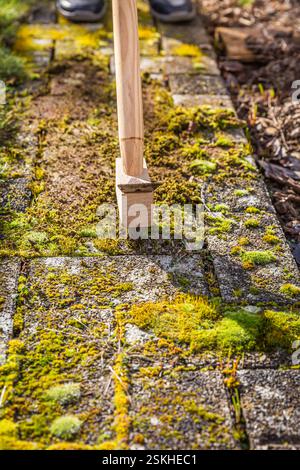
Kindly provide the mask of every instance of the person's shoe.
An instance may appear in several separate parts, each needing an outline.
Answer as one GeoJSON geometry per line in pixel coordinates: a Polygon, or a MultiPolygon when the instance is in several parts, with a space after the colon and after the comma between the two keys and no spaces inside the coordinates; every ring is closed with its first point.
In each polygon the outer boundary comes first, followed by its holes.
{"type": "Polygon", "coordinates": [[[192,1],[193,0],[149,0],[153,16],[161,21],[166,22],[172,23],[192,20],[196,15],[196,9],[192,1]]]}
{"type": "Polygon", "coordinates": [[[66,18],[72,21],[77,22],[95,22],[100,20],[104,16],[106,9],[106,0],[57,0],[57,8],[60,14],[61,14],[66,18]]]}

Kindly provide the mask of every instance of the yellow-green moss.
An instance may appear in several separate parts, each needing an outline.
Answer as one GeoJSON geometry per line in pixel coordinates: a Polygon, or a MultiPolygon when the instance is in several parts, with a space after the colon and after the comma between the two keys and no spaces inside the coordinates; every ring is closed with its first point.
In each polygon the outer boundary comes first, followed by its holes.
{"type": "Polygon", "coordinates": [[[247,196],[249,193],[249,191],[248,190],[238,189],[234,191],[234,195],[240,198],[243,197],[247,196]]]}
{"type": "Polygon", "coordinates": [[[266,228],[265,233],[263,237],[263,241],[271,245],[276,245],[280,244],[280,239],[276,234],[275,230],[273,226],[270,226],[266,228]]]}
{"type": "Polygon", "coordinates": [[[222,234],[230,232],[235,222],[231,219],[226,218],[218,215],[206,214],[205,218],[211,228],[209,229],[209,233],[212,235],[222,234]]]}
{"type": "Polygon", "coordinates": [[[75,416],[71,415],[65,415],[67,416],[62,416],[55,419],[51,425],[50,430],[51,434],[61,439],[66,440],[73,440],[79,432],[80,428],[82,424],[79,418],[75,416]]]}
{"type": "Polygon", "coordinates": [[[199,47],[193,44],[181,44],[172,48],[172,55],[179,56],[183,56],[196,58],[200,58],[202,55],[202,53],[199,47]]]}
{"type": "Polygon", "coordinates": [[[246,220],[244,224],[246,228],[251,228],[249,229],[258,228],[260,225],[260,221],[258,219],[254,218],[248,218],[250,219],[246,220]]]}
{"type": "Polygon", "coordinates": [[[76,443],[65,442],[61,442],[61,443],[54,444],[46,448],[48,449],[45,450],[52,451],[74,451],[89,450],[93,450],[93,447],[88,445],[76,443]]]}
{"type": "Polygon", "coordinates": [[[255,266],[263,266],[271,263],[276,262],[277,259],[275,255],[272,251],[267,250],[265,251],[243,251],[241,254],[241,258],[243,262],[243,263],[255,266]]]}
{"type": "Polygon", "coordinates": [[[300,317],[298,313],[278,311],[267,310],[264,314],[264,339],[265,347],[271,349],[280,347],[291,351],[293,342],[300,339],[300,317]]]}
{"type": "Polygon", "coordinates": [[[258,208],[253,206],[250,206],[246,208],[245,212],[251,214],[257,214],[261,212],[259,208],[258,210],[258,208]]]}
{"type": "Polygon", "coordinates": [[[16,438],[17,436],[17,424],[14,422],[10,420],[6,419],[2,419],[1,421],[0,419],[0,438],[4,436],[12,438],[16,438]]]}
{"type": "Polygon", "coordinates": [[[60,403],[62,405],[67,405],[72,403],[76,403],[80,398],[80,384],[72,383],[65,384],[59,385],[51,387],[46,393],[45,397],[47,400],[60,403]]]}
{"type": "Polygon", "coordinates": [[[280,288],[280,293],[292,298],[300,295],[300,287],[290,283],[285,283],[287,284],[283,284],[280,288]]]}

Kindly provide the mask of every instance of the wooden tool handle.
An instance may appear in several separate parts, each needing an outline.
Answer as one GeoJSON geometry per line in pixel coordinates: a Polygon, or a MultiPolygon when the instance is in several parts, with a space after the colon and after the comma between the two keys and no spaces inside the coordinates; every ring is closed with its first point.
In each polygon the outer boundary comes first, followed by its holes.
{"type": "Polygon", "coordinates": [[[140,67],[140,56],[138,32],[138,24],[136,0],[112,0],[113,10],[114,42],[117,94],[119,135],[121,156],[123,165],[124,172],[128,175],[133,176],[140,176],[143,171],[144,124],[143,119],[142,93],[140,67]]]}

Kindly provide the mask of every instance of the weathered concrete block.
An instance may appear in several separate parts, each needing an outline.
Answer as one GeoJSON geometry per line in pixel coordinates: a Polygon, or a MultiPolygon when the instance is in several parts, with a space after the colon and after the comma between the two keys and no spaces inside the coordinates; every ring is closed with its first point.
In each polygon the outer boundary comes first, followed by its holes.
{"type": "Polygon", "coordinates": [[[191,44],[196,45],[201,48],[204,46],[210,46],[210,41],[204,26],[199,15],[194,20],[187,25],[183,23],[176,24],[158,23],[158,29],[162,36],[162,45],[163,49],[167,54],[171,52],[170,48],[171,48],[175,41],[185,44],[191,44]]]}
{"type": "Polygon", "coordinates": [[[164,450],[169,449],[174,450],[183,449],[233,449],[238,447],[232,436],[231,419],[222,378],[219,372],[178,371],[169,363],[164,364],[160,363],[159,373],[155,373],[155,364],[136,370],[131,374],[132,388],[130,417],[132,421],[132,430],[130,434],[130,449],[164,450]]]}
{"type": "Polygon", "coordinates": [[[215,59],[210,57],[206,55],[202,55],[199,59],[190,57],[176,56],[168,56],[164,58],[164,67],[166,75],[175,74],[195,74],[214,75],[219,76],[220,72],[217,66],[215,59]]]}
{"type": "Polygon", "coordinates": [[[246,428],[252,449],[263,450],[300,449],[299,425],[300,423],[300,401],[299,397],[300,377],[299,371],[293,370],[280,371],[276,370],[246,371],[245,370],[238,372],[238,377],[241,383],[241,399],[244,416],[246,420],[246,428]]]}
{"type": "MultiPolygon", "coordinates": [[[[224,220],[230,220],[232,225],[228,233],[215,233],[214,226],[207,227],[207,238],[208,248],[212,256],[215,270],[219,283],[222,298],[228,302],[237,302],[241,299],[252,304],[259,302],[276,302],[280,304],[291,303],[299,299],[300,296],[290,297],[281,290],[285,284],[291,283],[299,287],[299,273],[275,214],[264,212],[253,217],[251,214],[231,213],[224,216],[224,220]],[[243,253],[249,252],[265,253],[268,257],[272,256],[273,260],[255,264],[251,267],[245,260],[243,253]],[[268,233],[268,229],[272,228],[272,232],[278,240],[277,248],[270,244],[265,237],[268,233]],[[255,227],[246,224],[254,219],[259,224],[255,227]]],[[[223,218],[222,214],[215,214],[215,216],[223,218]]]]}
{"type": "Polygon", "coordinates": [[[202,95],[184,94],[172,94],[175,105],[187,107],[204,106],[209,106],[214,109],[219,109],[219,108],[235,110],[234,109],[232,102],[229,96],[226,95],[224,96],[202,95]]]}
{"type": "Polygon", "coordinates": [[[226,96],[227,93],[225,85],[223,81],[220,77],[200,75],[188,75],[184,74],[178,75],[169,75],[169,84],[171,91],[173,95],[215,95],[226,96]]]}

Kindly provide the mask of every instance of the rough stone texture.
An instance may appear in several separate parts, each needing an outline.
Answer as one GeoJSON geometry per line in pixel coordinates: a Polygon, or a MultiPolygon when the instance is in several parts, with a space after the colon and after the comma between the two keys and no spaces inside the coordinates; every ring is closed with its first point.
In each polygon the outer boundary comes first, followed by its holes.
{"type": "Polygon", "coordinates": [[[206,105],[204,106],[209,106],[214,109],[222,108],[226,109],[230,109],[234,110],[232,102],[229,96],[225,95],[226,96],[216,96],[207,94],[201,95],[173,94],[174,104],[179,106],[190,107],[201,106],[206,105]]]}
{"type": "Polygon", "coordinates": [[[198,16],[191,22],[187,25],[183,23],[174,25],[174,24],[158,23],[158,29],[162,36],[162,47],[165,53],[172,55],[172,52],[174,45],[182,44],[191,44],[196,45],[202,49],[211,47],[209,38],[200,17],[198,16]]]}
{"type": "Polygon", "coordinates": [[[5,212],[8,211],[24,212],[29,205],[31,196],[31,192],[29,188],[28,189],[29,182],[27,178],[16,178],[0,182],[0,204],[1,210],[5,212]]]}
{"type": "Polygon", "coordinates": [[[174,56],[169,56],[164,59],[164,70],[167,75],[176,74],[197,74],[214,75],[219,76],[220,72],[217,66],[215,59],[207,55],[203,54],[199,59],[195,58],[188,57],[174,56]]]}
{"type": "Polygon", "coordinates": [[[220,95],[224,96],[227,92],[223,81],[220,77],[200,75],[187,75],[183,74],[179,75],[169,75],[169,84],[172,94],[179,95],[206,95],[220,95]]]}
{"type": "Polygon", "coordinates": [[[248,220],[254,216],[246,214],[236,214],[234,219],[232,219],[234,223],[231,232],[222,236],[208,234],[207,238],[209,251],[212,253],[214,267],[219,283],[221,294],[223,299],[228,302],[237,301],[241,299],[245,300],[251,304],[255,304],[262,301],[267,302],[274,301],[278,303],[293,303],[297,298],[292,299],[285,296],[279,292],[281,286],[286,283],[291,283],[299,286],[299,276],[297,267],[286,242],[281,228],[275,215],[268,213],[263,213],[259,216],[260,222],[260,226],[254,229],[246,228],[244,224],[248,220]],[[239,255],[234,256],[231,253],[232,248],[238,245],[240,237],[247,237],[251,243],[248,246],[244,247],[245,251],[264,251],[270,249],[270,245],[263,241],[264,229],[269,226],[273,226],[276,234],[282,241],[280,249],[275,253],[278,261],[262,266],[258,266],[253,269],[243,269],[239,255]],[[258,289],[253,292],[253,288],[258,289]]]}
{"type": "Polygon", "coordinates": [[[275,210],[264,182],[260,179],[249,181],[245,184],[245,179],[241,178],[235,178],[235,180],[217,183],[214,182],[207,186],[205,193],[205,201],[209,203],[213,201],[213,204],[226,204],[233,213],[243,213],[248,207],[255,207],[260,210],[274,214],[275,210]],[[244,195],[240,195],[239,191],[248,191],[244,195]]]}
{"type": "Polygon", "coordinates": [[[166,255],[160,256],[143,256],[127,255],[121,256],[97,258],[54,258],[42,259],[32,262],[30,274],[33,276],[37,268],[41,275],[51,269],[64,269],[68,272],[75,274],[83,269],[86,276],[89,276],[89,271],[97,268],[102,272],[111,272],[117,277],[118,283],[133,283],[133,289],[120,294],[117,299],[110,299],[113,304],[117,305],[124,302],[153,301],[157,300],[165,296],[170,296],[174,294],[179,290],[186,290],[182,285],[182,278],[188,283],[188,291],[191,292],[204,295],[208,293],[201,265],[201,255],[188,255],[180,260],[175,256],[166,255]]]}
{"type": "Polygon", "coordinates": [[[136,449],[162,450],[169,449],[173,450],[202,449],[232,449],[238,447],[232,436],[231,422],[229,410],[222,378],[218,372],[179,371],[173,370],[172,364],[168,363],[164,365],[158,375],[151,376],[151,366],[137,369],[133,366],[131,370],[131,378],[132,382],[131,393],[132,399],[130,415],[132,422],[132,431],[130,435],[130,449],[136,449]]]}
{"type": "Polygon", "coordinates": [[[14,314],[17,291],[18,278],[20,269],[20,261],[16,259],[10,259],[4,258],[0,260],[0,365],[5,359],[7,343],[12,334],[13,322],[13,314],[14,314]]]}
{"type": "Polygon", "coordinates": [[[299,396],[300,384],[300,375],[298,370],[288,370],[284,371],[268,370],[261,371],[239,371],[238,376],[241,383],[241,399],[248,435],[252,449],[262,450],[273,449],[300,449],[299,424],[300,426],[300,400],[299,396]]]}

